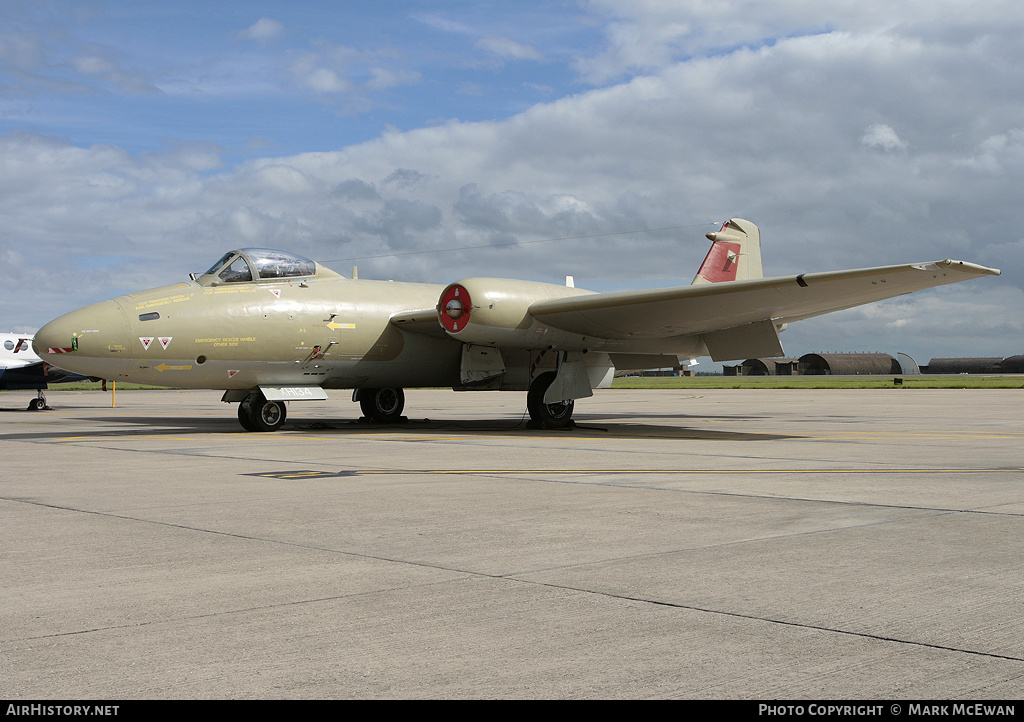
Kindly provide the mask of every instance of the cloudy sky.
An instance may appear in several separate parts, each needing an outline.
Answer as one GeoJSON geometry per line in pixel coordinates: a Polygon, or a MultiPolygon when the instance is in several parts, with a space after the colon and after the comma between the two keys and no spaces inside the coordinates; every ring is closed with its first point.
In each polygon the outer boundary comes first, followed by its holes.
{"type": "Polygon", "coordinates": [[[559,282],[571,273],[580,287],[602,290],[688,284],[708,247],[703,234],[731,216],[760,225],[766,276],[953,258],[1002,268],[1003,274],[795,324],[782,336],[787,351],[905,351],[923,363],[936,356],[1004,356],[1024,352],[1024,230],[1019,220],[1024,176],[1024,5],[1015,0],[775,0],[522,0],[516,3],[451,0],[176,2],[2,0],[0,15],[0,330],[30,331],[66,311],[128,291],[172,283],[209,267],[226,250],[254,245],[292,250],[364,278],[443,282],[480,274],[559,282]]]}

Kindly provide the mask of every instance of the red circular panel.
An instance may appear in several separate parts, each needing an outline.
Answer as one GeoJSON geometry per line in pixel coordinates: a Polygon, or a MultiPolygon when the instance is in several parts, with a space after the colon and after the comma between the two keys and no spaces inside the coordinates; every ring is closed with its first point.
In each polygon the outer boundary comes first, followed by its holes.
{"type": "Polygon", "coordinates": [[[471,313],[471,301],[467,290],[460,285],[453,285],[448,288],[441,297],[438,309],[439,318],[443,326],[447,331],[455,333],[465,328],[468,323],[471,313]]]}

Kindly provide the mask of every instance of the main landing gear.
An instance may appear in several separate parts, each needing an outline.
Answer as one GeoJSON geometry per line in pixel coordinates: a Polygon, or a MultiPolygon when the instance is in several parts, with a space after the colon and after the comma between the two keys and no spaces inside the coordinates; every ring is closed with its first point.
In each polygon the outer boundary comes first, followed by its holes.
{"type": "Polygon", "coordinates": [[[573,400],[545,404],[543,400],[544,396],[556,376],[556,372],[545,372],[536,377],[530,386],[527,397],[527,407],[531,420],[530,425],[536,428],[559,429],[571,428],[574,424],[572,417],[574,406],[573,400]]]}
{"type": "MultiPolygon", "coordinates": [[[[544,396],[556,377],[556,372],[546,372],[539,375],[531,384],[527,396],[527,407],[531,419],[530,426],[534,428],[557,429],[571,428],[575,425],[572,419],[574,400],[544,403],[544,396]]],[[[267,432],[279,430],[286,421],[287,412],[284,400],[267,400],[261,391],[253,390],[238,405],[238,419],[244,430],[256,432],[267,432]]],[[[375,423],[394,423],[402,420],[405,400],[403,389],[394,387],[356,389],[352,399],[359,402],[364,418],[375,423]]]]}
{"type": "Polygon", "coordinates": [[[27,407],[27,411],[40,411],[48,409],[45,397],[42,390],[37,390],[37,398],[30,400],[27,407]]]}
{"type": "Polygon", "coordinates": [[[359,402],[364,417],[376,423],[393,423],[401,420],[405,402],[404,391],[400,388],[383,387],[385,388],[363,388],[356,391],[353,399],[359,402]]]}
{"type": "Polygon", "coordinates": [[[259,392],[251,394],[239,403],[238,414],[238,419],[243,428],[248,431],[270,432],[278,430],[284,423],[287,415],[285,403],[281,401],[269,401],[259,392]]]}

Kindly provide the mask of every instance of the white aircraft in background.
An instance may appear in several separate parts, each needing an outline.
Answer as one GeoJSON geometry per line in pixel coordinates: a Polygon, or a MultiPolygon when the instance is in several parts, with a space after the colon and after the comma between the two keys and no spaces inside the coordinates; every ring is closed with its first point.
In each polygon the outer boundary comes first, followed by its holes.
{"type": "Polygon", "coordinates": [[[85,377],[56,368],[45,362],[36,355],[32,348],[33,334],[0,333],[0,390],[37,390],[37,397],[28,402],[28,410],[43,410],[47,408],[44,390],[48,388],[48,384],[87,379],[85,377]]]}

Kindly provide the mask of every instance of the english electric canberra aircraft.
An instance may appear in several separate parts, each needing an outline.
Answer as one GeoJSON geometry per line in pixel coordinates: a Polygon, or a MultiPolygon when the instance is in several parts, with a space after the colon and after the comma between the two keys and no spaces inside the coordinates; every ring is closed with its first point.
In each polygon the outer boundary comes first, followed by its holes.
{"type": "Polygon", "coordinates": [[[602,294],[557,284],[490,278],[469,278],[445,286],[345,278],[308,259],[281,251],[249,248],[228,252],[204,274],[190,281],[96,303],[51,321],[35,335],[34,349],[53,364],[87,376],[165,386],[224,390],[224,402],[239,402],[238,420],[249,431],[274,431],[286,421],[286,401],[327,399],[324,389],[351,389],[365,416],[380,423],[400,420],[404,405],[403,388],[449,386],[454,389],[527,391],[527,408],[535,425],[554,428],[570,426],[574,401],[610,385],[616,369],[646,369],[678,365],[679,359],[710,355],[715,361],[784,355],[778,333],[791,322],[935,286],[1001,272],[996,269],[950,260],[763,279],[758,228],[748,221],[735,218],[707,236],[713,243],[691,286],[602,294]]]}

